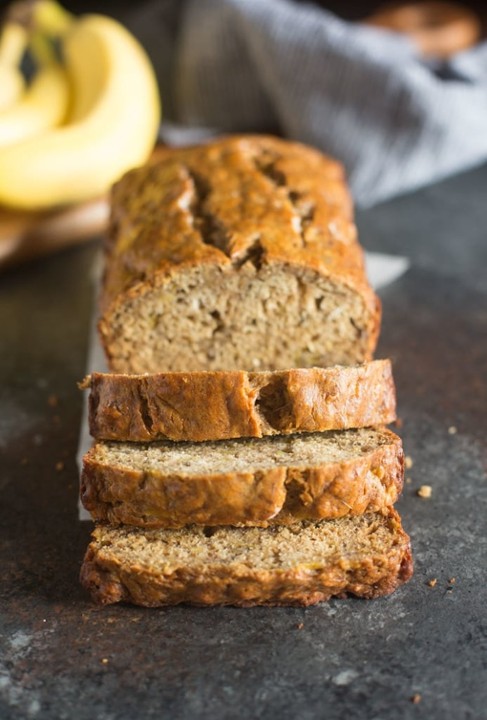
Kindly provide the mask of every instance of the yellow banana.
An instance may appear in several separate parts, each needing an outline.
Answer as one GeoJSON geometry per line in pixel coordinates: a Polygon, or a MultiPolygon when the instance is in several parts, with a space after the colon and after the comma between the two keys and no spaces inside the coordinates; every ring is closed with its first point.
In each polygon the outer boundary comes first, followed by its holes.
{"type": "Polygon", "coordinates": [[[50,63],[40,68],[20,101],[0,115],[0,148],[10,145],[31,137],[39,135],[48,129],[58,125],[65,119],[68,107],[69,97],[69,88],[66,73],[61,67],[54,63],[50,63]]]}
{"type": "Polygon", "coordinates": [[[24,89],[24,82],[21,74],[15,71],[15,69],[0,63],[0,112],[12,106],[18,99],[21,95],[24,89]]]}
{"type": "Polygon", "coordinates": [[[25,80],[19,68],[21,59],[27,44],[27,31],[19,24],[11,22],[6,22],[1,32],[0,39],[0,113],[16,103],[21,96],[25,88],[25,80]]]}
{"type": "Polygon", "coordinates": [[[63,38],[63,50],[68,74],[75,99],[79,93],[84,100],[74,104],[75,122],[49,131],[40,136],[0,149],[0,203],[12,207],[27,209],[39,209],[88,199],[104,193],[124,172],[145,162],[154,146],[160,121],[160,102],[154,71],[144,51],[132,35],[115,20],[101,15],[87,15],[73,22],[63,38]]]}

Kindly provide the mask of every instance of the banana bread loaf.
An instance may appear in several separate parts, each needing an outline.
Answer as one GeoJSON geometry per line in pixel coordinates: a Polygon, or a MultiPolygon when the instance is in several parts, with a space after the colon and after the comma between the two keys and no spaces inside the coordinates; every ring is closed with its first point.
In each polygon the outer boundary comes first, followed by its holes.
{"type": "Polygon", "coordinates": [[[125,601],[149,607],[184,603],[199,605],[227,604],[240,606],[263,605],[311,605],[334,596],[354,595],[367,598],[382,596],[392,592],[413,574],[409,538],[402,528],[399,517],[393,509],[385,514],[371,514],[318,522],[265,528],[212,528],[196,527],[178,530],[144,530],[100,525],[95,530],[81,570],[81,581],[97,602],[104,604],[125,601]]]}
{"type": "Polygon", "coordinates": [[[90,388],[89,405],[90,432],[96,439],[143,442],[165,439],[199,441],[343,429],[387,424],[395,420],[395,391],[390,361],[380,360],[353,367],[312,368],[265,372],[226,371],[179,373],[162,373],[147,375],[125,375],[93,373],[80,387],[90,388]]]}
{"type": "Polygon", "coordinates": [[[164,442],[147,444],[100,442],[85,456],[81,482],[81,499],[86,509],[90,511],[94,519],[145,527],[178,528],[192,523],[208,525],[266,525],[270,522],[284,524],[302,519],[334,518],[382,510],[395,502],[402,488],[403,478],[403,454],[401,439],[390,431],[374,429],[353,430],[247,440],[243,439],[203,443],[180,443],[164,442]]]}
{"type": "Polygon", "coordinates": [[[381,307],[365,276],[363,258],[352,219],[351,205],[340,165],[309,147],[270,137],[244,136],[220,139],[208,145],[168,151],[161,161],[128,173],[113,189],[111,225],[107,247],[99,330],[111,371],[122,373],[209,370],[266,370],[359,363],[372,358],[379,329],[381,307]]]}

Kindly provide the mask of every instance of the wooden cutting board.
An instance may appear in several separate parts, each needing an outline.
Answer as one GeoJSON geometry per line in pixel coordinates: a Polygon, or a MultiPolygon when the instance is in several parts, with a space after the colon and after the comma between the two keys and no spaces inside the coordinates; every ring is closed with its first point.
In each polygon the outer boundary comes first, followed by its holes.
{"type": "Polygon", "coordinates": [[[81,204],[55,211],[32,213],[11,211],[0,208],[0,270],[56,251],[94,238],[105,231],[109,214],[109,204],[107,198],[103,197],[81,204]]]}

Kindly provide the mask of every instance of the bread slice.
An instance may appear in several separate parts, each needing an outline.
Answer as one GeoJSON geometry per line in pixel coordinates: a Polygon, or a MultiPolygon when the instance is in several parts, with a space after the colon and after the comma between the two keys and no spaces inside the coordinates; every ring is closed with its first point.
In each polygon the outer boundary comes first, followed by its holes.
{"type": "Polygon", "coordinates": [[[200,527],[178,530],[146,530],[100,525],[95,530],[81,569],[81,582],[97,602],[105,604],[123,601],[151,607],[184,603],[199,605],[311,605],[335,596],[354,595],[367,598],[382,596],[392,592],[412,575],[412,562],[409,538],[402,528],[399,516],[393,509],[386,514],[371,513],[356,517],[287,526],[274,526],[266,529],[221,527],[211,529],[200,527]]]}
{"type": "Polygon", "coordinates": [[[379,360],[354,367],[297,369],[269,372],[224,371],[218,372],[164,373],[145,375],[132,375],[92,373],[80,387],[90,388],[89,405],[90,432],[97,439],[124,441],[182,440],[195,441],[218,440],[242,437],[260,437],[268,435],[346,429],[388,424],[396,418],[395,390],[390,360],[379,360]]]}
{"type": "Polygon", "coordinates": [[[131,171],[116,184],[112,196],[112,212],[107,249],[99,331],[111,371],[131,373],[208,370],[268,370],[356,363],[371,359],[376,344],[380,321],[380,303],[367,281],[361,247],[358,243],[342,166],[310,147],[272,137],[242,136],[222,138],[201,146],[172,150],[158,163],[131,171]]]}
{"type": "Polygon", "coordinates": [[[377,429],[360,429],[322,433],[272,437],[255,440],[233,440],[203,443],[177,443],[165,442],[146,444],[100,442],[85,455],[81,483],[81,500],[94,519],[137,526],[176,528],[191,524],[217,525],[287,523],[302,519],[334,518],[384,509],[395,502],[402,488],[403,476],[403,452],[400,438],[390,431],[377,429]]]}

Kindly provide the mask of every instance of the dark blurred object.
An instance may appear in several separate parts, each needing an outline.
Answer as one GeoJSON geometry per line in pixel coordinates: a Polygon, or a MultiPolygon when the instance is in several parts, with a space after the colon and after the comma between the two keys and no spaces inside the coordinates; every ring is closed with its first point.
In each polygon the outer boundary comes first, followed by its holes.
{"type": "Polygon", "coordinates": [[[457,3],[447,2],[413,2],[411,3],[396,3],[384,6],[366,20],[368,24],[409,35],[424,55],[437,58],[447,58],[473,45],[479,40],[481,32],[480,22],[476,14],[468,8],[457,3]]]}
{"type": "MultiPolygon", "coordinates": [[[[378,11],[385,4],[379,0],[292,0],[297,3],[311,3],[324,8],[347,20],[358,21],[378,11]]],[[[100,12],[120,18],[128,11],[133,11],[152,3],[155,0],[141,0],[135,4],[132,0],[64,0],[61,4],[72,12],[79,13],[100,12]]],[[[462,4],[481,15],[487,14],[486,0],[463,0],[462,4]]],[[[10,4],[10,0],[0,0],[0,10],[10,4]]],[[[182,0],[170,0],[174,6],[183,4],[182,0]]],[[[274,0],[265,0],[270,3],[274,0]]]]}

